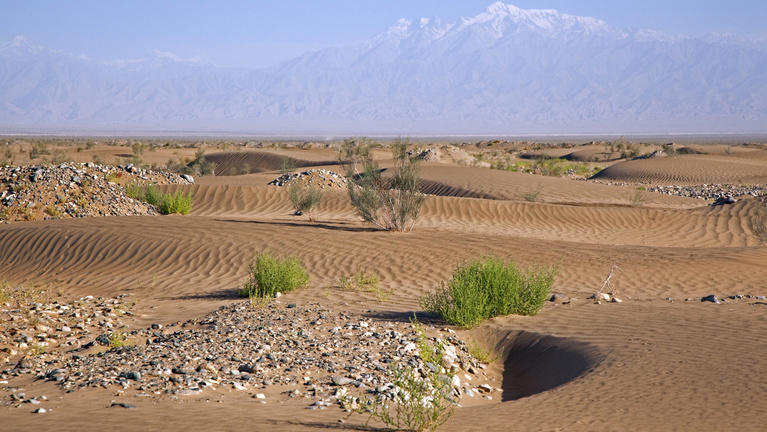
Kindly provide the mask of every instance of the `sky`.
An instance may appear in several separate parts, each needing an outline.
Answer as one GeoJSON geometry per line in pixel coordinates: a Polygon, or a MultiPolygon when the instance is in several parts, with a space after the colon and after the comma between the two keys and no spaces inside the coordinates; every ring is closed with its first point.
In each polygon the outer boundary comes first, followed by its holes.
{"type": "MultiPolygon", "coordinates": [[[[363,41],[381,32],[401,18],[439,17],[448,22],[478,14],[491,4],[492,0],[274,0],[270,1],[120,0],[47,0],[0,0],[0,41],[8,41],[22,35],[32,43],[97,60],[119,60],[148,57],[157,52],[171,53],[179,58],[195,58],[220,66],[243,67],[264,67],[323,47],[363,41]]],[[[646,0],[642,1],[604,0],[517,0],[507,2],[522,8],[555,9],[565,13],[596,17],[617,28],[643,28],[696,36],[712,33],[724,33],[767,38],[767,0],[646,0]]]]}

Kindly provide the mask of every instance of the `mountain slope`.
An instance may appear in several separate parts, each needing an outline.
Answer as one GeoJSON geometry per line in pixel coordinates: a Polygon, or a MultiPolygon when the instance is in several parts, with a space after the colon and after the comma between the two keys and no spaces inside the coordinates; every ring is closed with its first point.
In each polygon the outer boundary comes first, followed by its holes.
{"type": "Polygon", "coordinates": [[[671,37],[651,31],[621,32],[596,19],[562,14],[552,10],[525,10],[498,2],[479,15],[452,23],[423,19],[417,22],[402,20],[365,43],[313,52],[273,67],[260,70],[237,70],[161,57],[135,62],[103,64],[36,47],[18,39],[0,48],[0,128],[53,128],[171,130],[233,130],[259,132],[475,133],[660,132],[767,132],[767,49],[763,42],[712,36],[705,38],[671,37]]]}

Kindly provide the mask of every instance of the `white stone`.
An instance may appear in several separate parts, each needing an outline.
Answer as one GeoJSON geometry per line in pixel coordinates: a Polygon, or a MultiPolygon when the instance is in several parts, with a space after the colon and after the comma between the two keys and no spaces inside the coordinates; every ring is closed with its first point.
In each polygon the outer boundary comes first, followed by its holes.
{"type": "Polygon", "coordinates": [[[452,384],[452,386],[456,388],[460,387],[461,383],[460,378],[456,375],[454,375],[451,380],[452,384]]]}

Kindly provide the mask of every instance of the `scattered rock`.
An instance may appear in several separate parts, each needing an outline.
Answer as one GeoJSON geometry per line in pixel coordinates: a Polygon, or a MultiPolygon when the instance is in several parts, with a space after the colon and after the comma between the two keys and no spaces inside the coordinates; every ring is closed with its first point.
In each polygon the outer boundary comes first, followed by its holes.
{"type": "Polygon", "coordinates": [[[346,188],[346,178],[335,172],[323,169],[312,169],[298,173],[287,173],[269,182],[268,185],[276,186],[280,187],[285,186],[295,181],[300,181],[309,186],[315,186],[321,189],[330,188],[341,189],[346,188]]]}
{"type": "MultiPolygon", "coordinates": [[[[76,350],[71,354],[64,353],[31,363],[27,373],[37,373],[44,377],[47,369],[61,388],[69,392],[90,387],[135,387],[137,391],[151,395],[195,396],[214,388],[228,386],[236,390],[247,390],[255,386],[303,385],[305,389],[291,391],[290,397],[311,397],[319,399],[312,409],[323,409],[330,404],[329,400],[343,398],[351,386],[386,396],[395,390],[391,384],[390,365],[397,362],[422,370],[428,368],[415,347],[419,337],[410,323],[376,321],[343,311],[330,311],[315,303],[302,304],[301,308],[288,308],[276,301],[256,310],[246,301],[226,306],[204,317],[173,325],[163,332],[150,327],[131,331],[130,337],[152,339],[151,343],[87,353],[76,350]],[[45,361],[57,364],[53,370],[45,361]]],[[[480,385],[486,376],[481,364],[468,354],[468,348],[451,332],[443,330],[438,337],[444,347],[442,365],[432,365],[438,374],[443,366],[455,374],[452,384],[457,395],[462,395],[461,387],[470,382],[480,385]]],[[[252,397],[261,400],[264,393],[257,393],[252,397]]],[[[24,373],[15,368],[13,374],[24,373]]]]}
{"type": "Polygon", "coordinates": [[[135,167],[128,169],[118,166],[98,165],[91,163],[80,164],[70,163],[57,166],[10,166],[0,167],[0,221],[12,222],[17,221],[100,216],[145,215],[157,214],[156,208],[150,204],[130,198],[119,184],[126,184],[131,181],[158,184],[187,184],[186,180],[174,173],[147,170],[135,167]]]}
{"type": "Polygon", "coordinates": [[[137,381],[141,380],[141,373],[137,371],[126,371],[128,372],[124,372],[119,375],[127,379],[137,381]]]}
{"type": "Polygon", "coordinates": [[[716,304],[720,304],[720,302],[719,298],[715,295],[711,294],[713,295],[710,295],[702,297],[700,301],[703,302],[711,302],[716,304]]]}
{"type": "Polygon", "coordinates": [[[726,205],[730,204],[734,204],[737,200],[729,194],[726,194],[726,195],[718,197],[712,204],[712,206],[726,205]]]}

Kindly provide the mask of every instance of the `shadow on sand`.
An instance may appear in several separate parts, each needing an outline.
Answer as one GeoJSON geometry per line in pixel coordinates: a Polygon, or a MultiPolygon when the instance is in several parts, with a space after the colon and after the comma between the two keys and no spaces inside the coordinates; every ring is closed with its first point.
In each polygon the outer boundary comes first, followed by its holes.
{"type": "Polygon", "coordinates": [[[316,228],[336,231],[359,232],[387,232],[383,230],[375,227],[369,227],[349,226],[345,223],[341,222],[332,223],[328,222],[308,222],[267,221],[246,220],[228,219],[214,219],[218,222],[252,224],[274,226],[302,227],[307,228],[316,228]]]}

